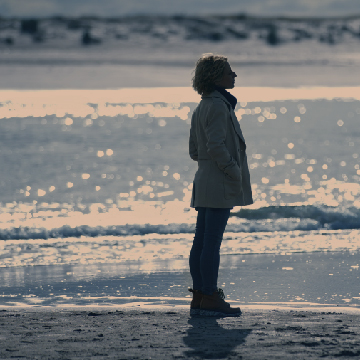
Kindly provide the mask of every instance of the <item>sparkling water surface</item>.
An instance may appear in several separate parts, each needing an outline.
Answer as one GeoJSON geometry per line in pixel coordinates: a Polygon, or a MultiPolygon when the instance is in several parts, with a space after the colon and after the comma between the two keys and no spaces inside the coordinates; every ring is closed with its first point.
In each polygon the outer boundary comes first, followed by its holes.
{"type": "MultiPolygon", "coordinates": [[[[82,91],[74,92],[74,102],[65,102],[50,96],[39,102],[4,101],[0,109],[1,131],[0,151],[3,156],[2,197],[0,218],[3,238],[22,238],[68,236],[82,234],[56,230],[67,225],[74,228],[84,225],[104,227],[133,224],[135,229],[145,224],[193,223],[194,212],[189,207],[193,179],[197,164],[189,159],[187,147],[190,117],[197,103],[139,103],[106,102],[90,103],[76,97],[82,91]]],[[[240,99],[236,112],[245,136],[255,204],[250,209],[258,211],[243,212],[244,218],[279,219],[288,218],[289,206],[299,206],[291,218],[312,220],[299,228],[358,228],[360,202],[359,136],[360,104],[359,100],[339,99],[285,100],[266,102],[253,101],[249,103],[240,99]]],[[[241,210],[235,207],[234,214],[241,210]]],[[[264,231],[259,223],[259,230],[264,231]]]]}
{"type": "MultiPolygon", "coordinates": [[[[189,208],[193,179],[197,165],[188,157],[189,124],[195,101],[144,101],[127,101],[100,92],[90,100],[76,90],[65,102],[55,90],[42,98],[22,97],[14,93],[2,102],[0,108],[0,152],[2,160],[0,223],[0,268],[2,304],[53,304],[121,303],[135,300],[130,297],[176,298],[183,298],[190,283],[187,260],[196,218],[195,210],[189,208]]],[[[264,101],[254,98],[239,97],[236,113],[245,137],[255,204],[246,208],[234,208],[225,233],[222,252],[221,284],[232,299],[247,302],[308,302],[358,305],[360,202],[359,133],[360,103],[356,96],[324,98],[319,94],[301,99],[275,98],[264,101]],[[320,287],[325,283],[329,285],[327,289],[320,287]]],[[[267,89],[268,98],[277,89],[267,89]]]]}

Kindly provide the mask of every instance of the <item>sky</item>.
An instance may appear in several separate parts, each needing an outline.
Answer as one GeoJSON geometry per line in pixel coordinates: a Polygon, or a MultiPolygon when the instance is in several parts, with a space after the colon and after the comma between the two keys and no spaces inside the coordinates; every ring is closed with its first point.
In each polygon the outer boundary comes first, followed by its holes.
{"type": "Polygon", "coordinates": [[[244,13],[252,15],[266,15],[270,16],[279,15],[302,16],[338,16],[345,15],[360,14],[359,0],[0,0],[0,16],[18,16],[25,17],[62,15],[67,16],[95,15],[100,16],[121,16],[135,14],[184,14],[193,15],[216,14],[233,14],[244,13]]]}

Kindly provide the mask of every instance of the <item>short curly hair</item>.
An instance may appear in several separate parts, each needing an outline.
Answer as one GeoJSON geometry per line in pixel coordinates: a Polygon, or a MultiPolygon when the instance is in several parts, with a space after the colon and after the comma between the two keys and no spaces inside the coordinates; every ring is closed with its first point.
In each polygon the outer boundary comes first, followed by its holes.
{"type": "Polygon", "coordinates": [[[215,82],[221,79],[227,62],[227,57],[220,55],[215,55],[211,53],[205,53],[197,62],[194,71],[195,73],[192,79],[192,85],[195,91],[202,95],[206,95],[211,93],[215,88],[215,82]]]}

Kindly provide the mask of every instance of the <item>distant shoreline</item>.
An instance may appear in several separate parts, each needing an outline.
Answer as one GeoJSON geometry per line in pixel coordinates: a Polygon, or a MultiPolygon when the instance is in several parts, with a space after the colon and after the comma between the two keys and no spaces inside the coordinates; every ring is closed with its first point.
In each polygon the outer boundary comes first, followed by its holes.
{"type": "Polygon", "coordinates": [[[218,13],[213,13],[190,15],[183,13],[165,14],[155,13],[151,14],[139,13],[135,13],[113,16],[101,16],[94,14],[90,14],[78,16],[55,15],[33,16],[1,16],[0,20],[17,20],[26,19],[49,20],[81,19],[90,20],[102,20],[111,21],[123,19],[142,19],[146,18],[159,19],[168,19],[191,18],[195,19],[208,18],[250,20],[273,20],[296,21],[313,21],[336,20],[351,20],[360,18],[360,11],[358,14],[338,15],[319,16],[317,15],[312,16],[300,15],[259,15],[242,12],[233,14],[227,13],[220,14],[218,13]]]}
{"type": "Polygon", "coordinates": [[[199,40],[211,43],[220,43],[230,40],[235,40],[243,43],[257,39],[261,42],[271,47],[287,44],[313,40],[320,43],[331,45],[346,43],[353,39],[360,40],[360,14],[343,16],[329,17],[256,16],[243,14],[233,15],[204,15],[200,16],[178,15],[136,15],[113,17],[103,17],[91,16],[69,17],[61,16],[25,18],[21,17],[0,17],[0,48],[22,47],[31,44],[54,44],[67,45],[75,43],[85,46],[96,46],[110,42],[121,43],[137,41],[154,41],[171,44],[181,41],[187,41],[199,40]]]}

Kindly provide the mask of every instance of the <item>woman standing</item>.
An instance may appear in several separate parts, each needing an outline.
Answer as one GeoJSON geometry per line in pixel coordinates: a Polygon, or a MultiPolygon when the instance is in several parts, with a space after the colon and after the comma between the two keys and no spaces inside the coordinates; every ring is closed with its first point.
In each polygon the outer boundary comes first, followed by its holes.
{"type": "Polygon", "coordinates": [[[217,282],[220,259],[220,247],[225,229],[231,210],[234,206],[241,206],[253,204],[250,178],[245,151],[246,147],[244,138],[234,111],[238,99],[225,90],[234,88],[236,74],[232,70],[225,56],[205,54],[197,61],[193,81],[193,88],[203,97],[192,116],[189,143],[189,153],[191,158],[199,163],[193,184],[191,204],[198,212],[195,234],[189,260],[190,270],[193,281],[193,288],[188,290],[194,293],[190,311],[191,315],[199,314],[209,316],[237,316],[241,314],[240,308],[232,308],[226,301],[222,290],[217,288],[217,282]]]}

